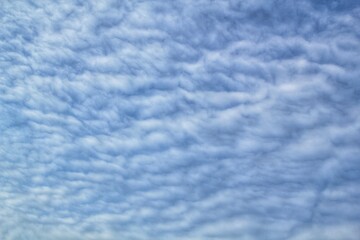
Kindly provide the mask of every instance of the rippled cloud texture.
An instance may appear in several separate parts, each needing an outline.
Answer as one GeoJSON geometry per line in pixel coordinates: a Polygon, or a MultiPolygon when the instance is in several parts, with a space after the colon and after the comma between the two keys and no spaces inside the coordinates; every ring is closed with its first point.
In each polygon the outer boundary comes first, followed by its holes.
{"type": "Polygon", "coordinates": [[[65,1],[1,0],[0,16],[0,238],[4,240],[153,240],[249,240],[253,239],[280,240],[358,240],[360,232],[360,1],[338,0],[179,0],[65,1]]]}

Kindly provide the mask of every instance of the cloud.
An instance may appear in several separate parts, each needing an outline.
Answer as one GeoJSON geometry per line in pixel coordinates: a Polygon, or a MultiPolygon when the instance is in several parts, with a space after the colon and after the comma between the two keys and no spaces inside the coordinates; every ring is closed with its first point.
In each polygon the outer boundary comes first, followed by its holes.
{"type": "Polygon", "coordinates": [[[359,180],[360,107],[359,63],[359,3],[355,1],[247,1],[230,0],[222,1],[201,0],[153,1],[48,1],[36,2],[30,1],[5,1],[0,11],[0,50],[0,185],[0,238],[5,240],[20,239],[145,239],[199,240],[204,239],[335,239],[355,240],[360,235],[359,180]]]}

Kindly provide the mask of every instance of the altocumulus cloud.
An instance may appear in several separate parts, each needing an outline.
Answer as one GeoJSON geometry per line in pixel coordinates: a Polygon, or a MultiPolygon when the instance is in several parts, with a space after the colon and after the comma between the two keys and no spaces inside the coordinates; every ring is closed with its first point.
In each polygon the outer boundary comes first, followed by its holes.
{"type": "Polygon", "coordinates": [[[201,240],[205,239],[224,240],[255,239],[278,240],[357,240],[360,234],[360,2],[356,0],[173,0],[115,0],[91,1],[69,0],[64,1],[2,0],[0,11],[0,238],[6,240],[72,240],[86,239],[109,240],[201,240]]]}

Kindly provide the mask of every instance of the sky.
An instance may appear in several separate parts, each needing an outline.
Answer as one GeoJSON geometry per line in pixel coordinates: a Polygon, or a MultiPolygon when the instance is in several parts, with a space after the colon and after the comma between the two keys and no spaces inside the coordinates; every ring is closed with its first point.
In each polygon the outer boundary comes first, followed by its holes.
{"type": "Polygon", "coordinates": [[[285,240],[359,240],[360,233],[360,0],[43,0],[2,0],[0,7],[0,240],[285,240]]]}

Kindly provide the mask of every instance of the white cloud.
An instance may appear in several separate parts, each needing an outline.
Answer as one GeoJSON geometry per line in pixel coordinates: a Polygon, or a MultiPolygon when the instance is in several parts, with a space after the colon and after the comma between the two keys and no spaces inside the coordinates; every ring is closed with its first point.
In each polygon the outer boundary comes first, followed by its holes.
{"type": "Polygon", "coordinates": [[[5,1],[1,9],[0,50],[0,205],[0,238],[5,240],[22,239],[188,239],[355,239],[359,234],[359,164],[360,120],[358,70],[359,60],[359,4],[354,1],[210,1],[111,1],[83,2],[75,1],[5,1]]]}

